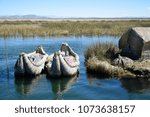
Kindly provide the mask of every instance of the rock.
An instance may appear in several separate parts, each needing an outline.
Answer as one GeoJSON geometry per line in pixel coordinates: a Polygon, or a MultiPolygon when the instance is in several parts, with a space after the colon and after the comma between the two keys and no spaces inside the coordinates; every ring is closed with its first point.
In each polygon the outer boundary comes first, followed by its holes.
{"type": "Polygon", "coordinates": [[[123,57],[119,55],[118,54],[118,58],[117,58],[112,61],[112,65],[119,66],[125,68],[129,68],[133,66],[133,60],[127,57],[123,57]]]}
{"type": "Polygon", "coordinates": [[[142,54],[146,51],[150,50],[150,27],[134,27],[136,28],[132,28],[128,30],[128,31],[123,34],[119,41],[119,49],[121,49],[122,50],[121,55],[129,57],[132,59],[137,60],[142,57],[143,57],[142,54]]]}

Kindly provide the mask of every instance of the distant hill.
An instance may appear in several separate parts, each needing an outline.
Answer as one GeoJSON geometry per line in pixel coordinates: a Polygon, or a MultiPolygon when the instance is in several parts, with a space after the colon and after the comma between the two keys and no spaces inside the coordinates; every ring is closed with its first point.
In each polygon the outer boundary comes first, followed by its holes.
{"type": "Polygon", "coordinates": [[[92,21],[94,20],[96,21],[107,20],[105,21],[110,20],[115,20],[113,21],[118,20],[132,20],[136,19],[134,20],[138,19],[145,20],[149,20],[150,18],[150,17],[103,17],[105,18],[101,17],[70,17],[64,16],[66,17],[62,16],[57,16],[53,15],[49,16],[41,16],[29,14],[30,15],[18,15],[4,16],[0,16],[0,21],[4,21],[6,20],[10,21],[21,20],[31,20],[35,21],[36,19],[37,21],[40,20],[44,21],[42,20],[51,21],[62,21],[66,20],[75,21],[92,21]]]}
{"type": "Polygon", "coordinates": [[[11,16],[0,16],[0,19],[45,19],[50,18],[45,16],[29,15],[13,15],[11,16]]]}
{"type": "Polygon", "coordinates": [[[0,16],[0,19],[43,19],[47,18],[45,19],[50,18],[59,18],[62,19],[60,18],[69,19],[149,19],[150,17],[128,17],[130,16],[124,17],[70,17],[64,16],[66,17],[62,16],[57,16],[53,15],[49,16],[41,16],[29,14],[30,15],[12,15],[8,16],[10,15],[6,16],[0,16]]]}

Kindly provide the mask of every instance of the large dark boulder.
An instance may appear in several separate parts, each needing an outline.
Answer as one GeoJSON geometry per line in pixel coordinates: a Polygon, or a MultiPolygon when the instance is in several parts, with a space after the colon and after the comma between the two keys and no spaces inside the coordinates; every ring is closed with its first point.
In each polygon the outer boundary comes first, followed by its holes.
{"type": "Polygon", "coordinates": [[[128,31],[123,34],[119,41],[119,49],[123,50],[122,51],[121,54],[122,56],[126,56],[128,57],[136,60],[142,57],[145,57],[142,55],[146,55],[142,53],[146,52],[144,51],[150,50],[150,27],[134,27],[136,28],[132,28],[128,30],[128,31]]]}

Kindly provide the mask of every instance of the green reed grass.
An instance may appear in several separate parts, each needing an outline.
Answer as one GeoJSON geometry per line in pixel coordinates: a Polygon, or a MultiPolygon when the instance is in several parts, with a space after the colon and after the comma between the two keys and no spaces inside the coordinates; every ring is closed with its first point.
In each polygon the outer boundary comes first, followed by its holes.
{"type": "Polygon", "coordinates": [[[150,20],[130,20],[112,21],[69,21],[32,21],[29,20],[25,21],[0,21],[0,36],[3,37],[9,37],[13,36],[15,37],[20,36],[25,37],[44,36],[83,36],[81,35],[88,36],[97,36],[104,35],[121,36],[124,32],[125,31],[132,27],[149,27],[150,25],[150,20]]]}

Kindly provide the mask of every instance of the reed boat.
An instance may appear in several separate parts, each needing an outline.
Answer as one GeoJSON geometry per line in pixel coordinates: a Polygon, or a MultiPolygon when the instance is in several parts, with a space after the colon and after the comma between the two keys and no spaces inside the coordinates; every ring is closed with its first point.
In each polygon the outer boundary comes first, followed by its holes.
{"type": "Polygon", "coordinates": [[[55,54],[51,54],[49,57],[50,59],[46,66],[47,72],[49,76],[59,77],[62,76],[71,76],[75,75],[79,73],[79,64],[80,66],[79,58],[78,54],[74,52],[70,46],[66,43],[62,43],[61,47],[59,51],[54,53],[55,54]]]}
{"type": "Polygon", "coordinates": [[[27,53],[29,54],[23,52],[23,54],[22,52],[16,62],[14,69],[15,69],[15,75],[37,75],[41,73],[42,71],[43,70],[44,70],[46,59],[47,61],[48,54],[46,54],[46,53],[42,47],[38,47],[34,52],[30,53],[27,53]]]}

